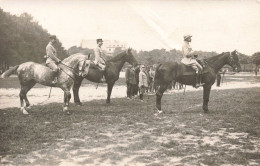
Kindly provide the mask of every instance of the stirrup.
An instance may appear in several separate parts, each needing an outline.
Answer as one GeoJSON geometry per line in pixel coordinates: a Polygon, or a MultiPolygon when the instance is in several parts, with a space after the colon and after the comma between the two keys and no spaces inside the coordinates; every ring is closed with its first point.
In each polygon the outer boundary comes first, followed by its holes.
{"type": "Polygon", "coordinates": [[[104,77],[100,79],[100,83],[106,83],[106,79],[104,77]]]}

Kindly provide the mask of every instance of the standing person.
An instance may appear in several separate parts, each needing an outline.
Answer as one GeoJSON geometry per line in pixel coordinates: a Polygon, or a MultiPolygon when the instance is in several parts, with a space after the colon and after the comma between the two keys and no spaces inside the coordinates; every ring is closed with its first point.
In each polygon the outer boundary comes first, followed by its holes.
{"type": "Polygon", "coordinates": [[[56,43],[56,36],[54,35],[52,35],[48,38],[50,38],[50,41],[46,47],[46,65],[50,68],[51,68],[54,73],[54,80],[52,82],[53,85],[57,83],[57,78],[59,71],[59,67],[56,65],[62,62],[61,61],[57,56],[57,53],[55,48],[54,47],[54,43],[56,43]]]}
{"type": "Polygon", "coordinates": [[[143,95],[145,92],[145,90],[148,86],[148,78],[145,72],[145,66],[143,65],[140,66],[139,80],[140,96],[140,100],[143,101],[143,95]]]}
{"type": "Polygon", "coordinates": [[[104,40],[100,39],[95,40],[97,41],[97,47],[94,49],[95,57],[94,63],[98,66],[100,67],[103,72],[103,76],[100,80],[101,83],[107,82],[106,81],[104,74],[104,71],[106,66],[105,63],[106,63],[104,58],[103,55],[104,54],[101,48],[102,44],[103,46],[103,41],[104,40]]]}
{"type": "Polygon", "coordinates": [[[193,36],[189,35],[185,35],[187,36],[184,36],[184,43],[182,47],[183,59],[180,61],[184,64],[188,66],[191,66],[196,72],[196,85],[195,83],[194,87],[197,88],[203,85],[203,84],[200,83],[200,76],[199,71],[203,69],[203,68],[197,61],[195,57],[198,56],[194,54],[194,52],[191,47],[189,43],[191,42],[191,37],[193,36]]]}
{"type": "Polygon", "coordinates": [[[134,87],[136,83],[135,74],[135,70],[133,66],[131,65],[132,66],[128,67],[125,74],[127,87],[127,99],[131,99],[134,95],[134,87]]]}
{"type": "MultiPolygon", "coordinates": [[[[216,77],[217,81],[217,85],[215,86],[220,87],[221,80],[222,76],[221,75],[222,73],[224,77],[225,71],[220,70],[219,72],[218,70],[216,77]]],[[[223,84],[223,79],[222,82],[223,84]]]]}

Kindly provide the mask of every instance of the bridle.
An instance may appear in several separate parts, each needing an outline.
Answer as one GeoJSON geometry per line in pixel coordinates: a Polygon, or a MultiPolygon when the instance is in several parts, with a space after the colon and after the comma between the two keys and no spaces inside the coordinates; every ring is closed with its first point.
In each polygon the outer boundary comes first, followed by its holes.
{"type": "MultiPolygon", "coordinates": [[[[75,69],[61,62],[60,64],[64,65],[65,67],[69,68],[70,71],[74,74],[79,77],[81,77],[81,75],[79,75],[79,74],[75,72],[75,69]]],[[[81,69],[79,72],[80,73],[82,73],[84,70],[86,66],[86,61],[88,60],[82,60],[78,62],[78,64],[83,61],[84,61],[81,69]]],[[[67,75],[74,80],[75,80],[73,77],[61,68],[60,67],[61,71],[62,71],[67,75]]]]}
{"type": "Polygon", "coordinates": [[[229,64],[233,67],[231,68],[236,68],[237,67],[236,63],[232,54],[232,53],[231,51],[228,57],[229,64]]]}

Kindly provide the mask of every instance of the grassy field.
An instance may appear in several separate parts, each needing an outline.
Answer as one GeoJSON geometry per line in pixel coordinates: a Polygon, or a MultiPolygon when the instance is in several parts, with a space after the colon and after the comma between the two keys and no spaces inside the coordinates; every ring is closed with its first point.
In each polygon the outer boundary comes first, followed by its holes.
{"type": "MultiPolygon", "coordinates": [[[[19,81],[17,77],[11,77],[7,79],[0,79],[0,88],[20,88],[20,86],[19,81]]],[[[116,81],[115,86],[118,85],[123,85],[127,84],[125,82],[125,78],[120,78],[118,79],[120,80],[116,81]]],[[[87,86],[89,84],[95,84],[91,82],[85,79],[84,79],[82,83],[82,86],[87,86]]],[[[39,85],[41,84],[37,84],[32,88],[40,88],[45,87],[47,86],[39,85]]],[[[106,84],[100,84],[100,86],[106,86],[106,84]]]]}
{"type": "MultiPolygon", "coordinates": [[[[180,93],[176,93],[169,95],[164,95],[162,100],[164,113],[154,117],[155,96],[144,96],[144,102],[140,102],[138,99],[128,100],[121,98],[112,100],[110,105],[105,104],[105,100],[98,100],[84,103],[82,107],[72,106],[73,114],[69,116],[62,113],[60,104],[52,104],[41,106],[33,106],[29,115],[22,115],[17,108],[4,109],[0,111],[0,155],[2,164],[19,165],[136,165],[220,165],[224,164],[239,165],[260,165],[260,159],[260,88],[246,88],[248,89],[212,90],[209,106],[210,112],[205,115],[201,109],[202,91],[194,92],[188,92],[185,96],[180,93]]],[[[256,83],[260,82],[259,77],[250,77],[256,83]]],[[[246,81],[250,78],[240,77],[246,81]]],[[[233,82],[228,77],[226,81],[233,82]]]]}

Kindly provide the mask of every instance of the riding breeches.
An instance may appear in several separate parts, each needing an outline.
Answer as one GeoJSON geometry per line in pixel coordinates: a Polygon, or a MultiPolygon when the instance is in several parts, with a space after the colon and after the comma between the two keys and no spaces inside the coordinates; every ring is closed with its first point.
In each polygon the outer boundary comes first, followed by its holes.
{"type": "Polygon", "coordinates": [[[52,62],[48,62],[46,65],[51,69],[52,69],[53,72],[58,73],[59,69],[59,67],[55,64],[57,63],[50,61],[52,62]]]}
{"type": "Polygon", "coordinates": [[[97,63],[97,67],[98,66],[102,69],[100,70],[105,70],[106,65],[105,67],[105,65],[101,63],[97,63]]]}
{"type": "Polygon", "coordinates": [[[203,69],[203,67],[197,62],[198,61],[194,59],[190,59],[186,58],[187,59],[183,59],[181,62],[188,66],[191,66],[196,72],[197,74],[198,72],[198,71],[203,69]]]}

